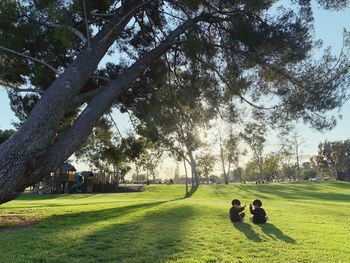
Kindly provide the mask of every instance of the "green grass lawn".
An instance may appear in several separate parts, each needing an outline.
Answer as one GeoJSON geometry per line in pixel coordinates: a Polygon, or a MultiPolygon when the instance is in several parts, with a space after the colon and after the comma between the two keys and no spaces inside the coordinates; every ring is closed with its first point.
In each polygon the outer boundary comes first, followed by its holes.
{"type": "Polygon", "coordinates": [[[247,185],[235,184],[230,185],[202,186],[189,198],[183,198],[184,186],[172,186],[160,185],[147,187],[145,192],[124,194],[64,195],[25,195],[14,201],[0,206],[0,216],[17,216],[39,220],[39,224],[14,231],[4,231],[5,227],[0,225],[0,262],[163,262],[350,262],[350,183],[329,181],[289,184],[247,185]],[[267,225],[255,225],[248,223],[231,224],[228,217],[230,202],[233,198],[238,198],[244,203],[248,204],[255,198],[261,199],[271,220],[267,225]]]}

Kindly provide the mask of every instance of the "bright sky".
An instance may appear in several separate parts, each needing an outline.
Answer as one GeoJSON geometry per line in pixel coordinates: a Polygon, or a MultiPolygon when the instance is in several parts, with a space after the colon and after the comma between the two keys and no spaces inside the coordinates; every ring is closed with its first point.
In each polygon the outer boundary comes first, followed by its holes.
{"type": "MultiPolygon", "coordinates": [[[[324,46],[331,46],[334,54],[339,54],[342,46],[342,33],[344,28],[350,31],[350,7],[343,11],[333,12],[324,10],[316,5],[314,5],[315,19],[315,32],[316,38],[322,39],[324,42],[324,46]]],[[[350,121],[350,102],[347,102],[342,109],[340,113],[343,117],[342,120],[338,120],[338,125],[333,130],[323,133],[317,132],[302,124],[298,124],[298,132],[302,135],[306,142],[303,151],[306,158],[316,153],[318,144],[326,139],[331,140],[341,140],[350,138],[350,121]]],[[[13,128],[11,123],[17,120],[10,108],[6,91],[0,87],[0,129],[6,129],[13,128]]],[[[115,120],[117,121],[122,130],[127,130],[130,126],[127,116],[118,113],[114,113],[115,120]]],[[[274,138],[268,138],[267,148],[273,149],[274,144],[274,138]]],[[[167,173],[174,168],[165,167],[167,173]]],[[[280,4],[286,3],[289,1],[281,1],[280,4]]]]}

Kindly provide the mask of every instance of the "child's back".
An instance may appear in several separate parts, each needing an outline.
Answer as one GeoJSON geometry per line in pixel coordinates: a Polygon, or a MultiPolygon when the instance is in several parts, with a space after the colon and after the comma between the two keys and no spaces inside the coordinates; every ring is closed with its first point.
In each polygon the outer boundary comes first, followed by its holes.
{"type": "Polygon", "coordinates": [[[264,209],[260,207],[256,207],[253,211],[253,209],[250,209],[251,214],[253,214],[253,218],[252,219],[253,223],[266,223],[266,213],[264,209]]]}
{"type": "Polygon", "coordinates": [[[251,217],[251,221],[254,223],[266,223],[266,222],[268,218],[265,211],[261,206],[262,206],[262,202],[259,200],[254,200],[253,205],[250,205],[249,210],[250,208],[250,211],[253,216],[251,217]],[[254,210],[253,208],[254,205],[254,210]]]}

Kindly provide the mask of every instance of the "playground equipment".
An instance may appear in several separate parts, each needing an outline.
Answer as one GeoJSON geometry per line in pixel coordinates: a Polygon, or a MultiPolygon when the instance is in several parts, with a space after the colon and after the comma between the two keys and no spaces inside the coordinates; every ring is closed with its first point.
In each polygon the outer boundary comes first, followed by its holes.
{"type": "Polygon", "coordinates": [[[78,191],[79,190],[81,190],[82,185],[83,187],[84,181],[84,177],[80,174],[82,173],[76,173],[75,176],[75,183],[70,187],[69,191],[70,193],[74,193],[78,191]]]}
{"type": "Polygon", "coordinates": [[[55,193],[61,194],[64,193],[74,193],[78,192],[83,193],[92,193],[94,186],[94,174],[89,171],[79,172],[77,174],[75,167],[68,163],[64,163],[58,170],[47,177],[41,182],[35,185],[32,193],[42,194],[55,193]]]}

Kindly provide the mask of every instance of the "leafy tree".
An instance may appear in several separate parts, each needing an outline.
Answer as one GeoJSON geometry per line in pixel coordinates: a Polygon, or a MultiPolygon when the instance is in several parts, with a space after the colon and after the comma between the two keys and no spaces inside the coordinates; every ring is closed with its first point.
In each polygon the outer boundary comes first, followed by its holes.
{"type": "MultiPolygon", "coordinates": [[[[281,102],[269,116],[275,120],[288,120],[300,118],[319,129],[332,127],[335,123],[333,119],[328,119],[323,113],[341,106],[345,99],[344,95],[349,68],[347,59],[343,55],[335,67],[333,58],[327,50],[321,59],[315,63],[312,57],[312,51],[315,46],[312,40],[312,14],[310,1],[292,1],[298,11],[282,8],[273,17],[269,9],[276,1],[174,1],[170,0],[160,1],[137,0],[111,1],[50,0],[46,1],[3,1],[0,7],[0,63],[2,70],[0,77],[2,85],[11,90],[10,95],[15,111],[24,115],[17,133],[0,146],[0,203],[14,199],[28,186],[33,184],[55,169],[82,145],[103,114],[112,107],[127,107],[128,100],[141,102],[156,90],[156,86],[143,84],[145,77],[159,75],[159,67],[154,65],[160,60],[172,69],[192,70],[191,66],[196,65],[195,69],[218,86],[208,85],[207,91],[233,101],[230,106],[243,102],[260,107],[259,99],[266,95],[271,95],[281,102]],[[107,52],[117,52],[121,58],[103,68],[96,68],[107,52]]],[[[324,8],[337,10],[346,6],[348,1],[318,0],[324,8]]]]}
{"type": "MultiPolygon", "coordinates": [[[[209,122],[215,115],[214,111],[209,107],[205,105],[205,99],[208,103],[208,98],[204,94],[209,84],[205,77],[199,74],[187,71],[175,73],[171,72],[156,78],[157,90],[153,91],[148,97],[141,102],[134,102],[130,106],[135,115],[143,122],[139,127],[139,133],[144,136],[161,144],[179,158],[184,159],[191,165],[192,182],[199,186],[199,178],[197,172],[197,166],[195,153],[202,145],[201,132],[209,126],[209,122]]],[[[147,79],[143,81],[147,84],[147,79]]]]}
{"type": "Polygon", "coordinates": [[[281,164],[281,157],[278,155],[272,154],[264,159],[263,169],[265,177],[268,181],[271,181],[273,179],[277,178],[280,172],[281,164]]]}
{"type": "Polygon", "coordinates": [[[307,180],[311,178],[315,178],[317,174],[316,170],[315,170],[312,168],[304,168],[306,169],[302,169],[302,171],[301,175],[304,180],[307,180]]]}
{"type": "Polygon", "coordinates": [[[244,171],[244,175],[243,173],[244,180],[255,180],[260,179],[260,174],[259,163],[254,158],[247,163],[245,168],[244,171]]]}
{"type": "Polygon", "coordinates": [[[202,178],[206,178],[207,181],[209,181],[209,176],[212,171],[213,171],[215,164],[215,156],[209,153],[205,153],[198,157],[197,164],[198,169],[199,173],[202,178]]]}
{"type": "Polygon", "coordinates": [[[105,152],[110,150],[112,143],[113,135],[110,129],[111,125],[106,119],[101,119],[93,130],[87,141],[85,142],[75,154],[78,160],[82,161],[88,164],[93,169],[98,169],[101,182],[105,182],[109,173],[109,159],[105,157],[105,152]]]}
{"type": "MultiPolygon", "coordinates": [[[[318,154],[315,159],[316,165],[320,168],[319,171],[322,171],[340,180],[350,180],[350,140],[345,140],[343,141],[338,141],[330,142],[326,141],[319,144],[319,149],[318,154]]],[[[322,174],[324,177],[324,173],[322,174]]]]}
{"type": "Polygon", "coordinates": [[[221,129],[217,124],[217,132],[215,135],[215,141],[219,147],[219,158],[223,171],[223,175],[225,184],[229,184],[229,176],[230,170],[232,165],[238,166],[239,159],[240,155],[246,154],[244,153],[246,152],[239,149],[240,137],[232,132],[234,128],[230,127],[228,132],[225,132],[225,129],[221,129]]]}
{"type": "Polygon", "coordinates": [[[290,167],[290,162],[292,158],[293,157],[294,157],[295,163],[295,168],[296,170],[294,174],[294,179],[296,179],[300,177],[301,173],[301,169],[300,160],[302,156],[303,152],[302,151],[302,147],[305,143],[305,141],[303,137],[297,132],[293,126],[286,125],[283,129],[279,137],[281,141],[281,149],[280,153],[284,156],[286,166],[290,167]]]}
{"type": "Polygon", "coordinates": [[[264,161],[263,156],[263,152],[266,134],[266,128],[264,124],[253,123],[249,123],[245,128],[243,133],[241,133],[241,136],[249,146],[253,152],[253,155],[254,159],[258,165],[259,169],[259,180],[264,180],[265,174],[264,176],[263,165],[264,161]]]}
{"type": "Polygon", "coordinates": [[[282,166],[281,176],[283,180],[284,179],[286,178],[291,179],[296,178],[296,169],[295,164],[288,164],[284,163],[282,166]]]}

